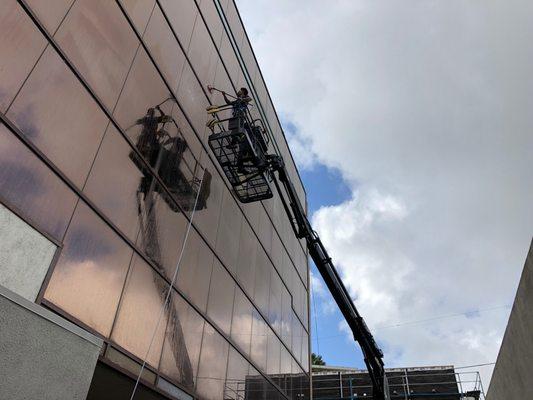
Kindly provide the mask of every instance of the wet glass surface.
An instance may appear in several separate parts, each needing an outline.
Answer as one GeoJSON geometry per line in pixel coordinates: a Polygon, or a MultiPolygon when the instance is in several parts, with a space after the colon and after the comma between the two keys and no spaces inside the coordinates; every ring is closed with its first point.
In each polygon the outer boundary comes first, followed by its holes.
{"type": "Polygon", "coordinates": [[[45,293],[45,299],[49,301],[92,328],[104,336],[109,335],[132,255],[132,249],[121,239],[84,203],[80,200],[66,234],[62,251],[45,293]]]}
{"type": "Polygon", "coordinates": [[[160,365],[160,371],[165,375],[182,384],[189,389],[193,389],[195,384],[204,324],[204,319],[189,305],[177,294],[173,293],[172,297],[173,307],[169,312],[168,324],[166,328],[163,350],[160,365]]]}
{"type": "Polygon", "coordinates": [[[109,110],[112,110],[118,97],[138,45],[138,41],[117,4],[106,0],[77,0],[58,30],[55,37],[60,46],[109,110]]]}
{"type": "Polygon", "coordinates": [[[15,0],[4,0],[0,9],[0,111],[4,112],[13,99],[44,49],[46,44],[44,37],[39,32],[34,24],[15,0]]]}
{"type": "Polygon", "coordinates": [[[132,263],[132,267],[126,283],[111,336],[113,341],[142,360],[156,368],[159,364],[168,317],[175,312],[173,306],[167,303],[163,311],[163,305],[170,286],[145,262],[136,254],[132,263]]]}
{"type": "Polygon", "coordinates": [[[211,400],[219,400],[223,398],[224,389],[229,346],[226,340],[208,324],[206,324],[204,330],[197,381],[197,394],[200,399],[211,400]]]}
{"type": "Polygon", "coordinates": [[[21,210],[22,214],[28,217],[40,227],[59,241],[62,239],[77,202],[77,197],[60,179],[2,124],[0,124],[0,179],[1,197],[21,210]]]}
{"type": "Polygon", "coordinates": [[[48,47],[8,111],[7,115],[34,144],[80,188],[82,188],[104,132],[108,121],[105,115],[51,47],[48,47]]]}

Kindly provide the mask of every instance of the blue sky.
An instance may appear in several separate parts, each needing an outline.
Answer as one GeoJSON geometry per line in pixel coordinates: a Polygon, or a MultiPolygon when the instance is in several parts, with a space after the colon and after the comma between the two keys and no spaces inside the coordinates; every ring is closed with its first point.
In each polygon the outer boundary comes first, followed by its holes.
{"type": "MultiPolygon", "coordinates": [[[[533,49],[529,38],[533,36],[533,5],[525,0],[513,0],[509,2],[398,0],[332,0],[326,4],[319,0],[237,0],[237,4],[274,103],[285,122],[285,133],[307,190],[312,225],[319,234],[347,288],[385,354],[385,366],[468,365],[495,362],[531,237],[533,222],[533,186],[531,180],[533,141],[533,79],[533,49]]],[[[320,352],[329,364],[362,366],[354,344],[320,281],[315,281],[320,352]]],[[[481,371],[486,385],[490,379],[491,367],[481,371]]]]}

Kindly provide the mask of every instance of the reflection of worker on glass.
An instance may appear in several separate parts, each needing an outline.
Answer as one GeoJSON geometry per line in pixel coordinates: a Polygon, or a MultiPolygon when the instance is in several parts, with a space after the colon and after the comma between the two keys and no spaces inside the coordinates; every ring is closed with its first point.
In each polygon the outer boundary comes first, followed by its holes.
{"type": "MultiPolygon", "coordinates": [[[[165,216],[164,206],[157,206],[161,199],[172,212],[192,211],[205,208],[209,194],[210,174],[203,169],[192,153],[176,122],[172,116],[165,113],[162,108],[164,102],[148,109],[145,115],[137,120],[132,127],[140,127],[140,131],[134,140],[137,151],[130,151],[130,158],[142,173],[137,193],[137,200],[139,223],[139,242],[145,254],[159,274],[169,278],[168,270],[164,265],[159,223],[165,216]],[[156,179],[154,172],[161,178],[156,179]]],[[[165,309],[168,323],[165,335],[180,375],[180,382],[189,387],[194,385],[194,370],[186,343],[180,316],[173,300],[165,309]]],[[[163,302],[167,302],[169,287],[168,282],[154,275],[155,289],[163,302]]]]}

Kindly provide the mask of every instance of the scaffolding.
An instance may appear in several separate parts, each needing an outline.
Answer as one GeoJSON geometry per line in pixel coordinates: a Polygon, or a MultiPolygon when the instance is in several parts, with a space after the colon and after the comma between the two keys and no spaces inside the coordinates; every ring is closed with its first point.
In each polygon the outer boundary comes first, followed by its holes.
{"type": "MultiPolygon", "coordinates": [[[[390,399],[407,400],[415,399],[464,400],[485,400],[485,393],[479,372],[457,372],[451,367],[400,368],[386,369],[390,394],[390,399]]],[[[338,372],[327,371],[313,373],[313,399],[318,400],[341,400],[372,399],[372,384],[366,371],[339,369],[338,372]]]]}

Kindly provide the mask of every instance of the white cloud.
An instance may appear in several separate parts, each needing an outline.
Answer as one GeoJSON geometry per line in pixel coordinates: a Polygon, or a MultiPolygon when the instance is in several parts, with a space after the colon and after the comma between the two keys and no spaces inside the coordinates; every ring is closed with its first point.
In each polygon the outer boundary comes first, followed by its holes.
{"type": "MultiPolygon", "coordinates": [[[[324,207],[315,214],[313,222],[368,323],[373,327],[511,303],[531,238],[533,223],[533,182],[531,177],[533,146],[533,79],[533,46],[529,45],[533,32],[533,6],[528,1],[396,0],[323,1],[239,0],[239,6],[275,104],[297,129],[291,143],[301,164],[307,167],[316,161],[340,170],[353,192],[352,199],[334,207],[324,207]]],[[[431,323],[376,330],[376,337],[384,346],[387,365],[468,364],[495,361],[508,314],[503,310],[481,313],[475,318],[464,317],[438,320],[431,323]]],[[[490,369],[483,375],[487,386],[490,369]]]]}

